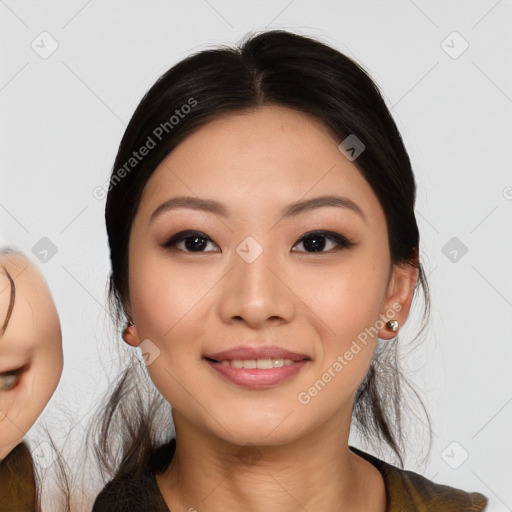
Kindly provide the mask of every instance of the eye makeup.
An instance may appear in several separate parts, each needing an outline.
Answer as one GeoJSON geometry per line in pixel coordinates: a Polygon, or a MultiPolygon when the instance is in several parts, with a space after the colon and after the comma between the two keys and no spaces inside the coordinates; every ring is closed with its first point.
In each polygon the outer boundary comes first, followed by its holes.
{"type": "MultiPolygon", "coordinates": [[[[334,245],[332,250],[347,249],[357,244],[339,233],[323,230],[314,230],[301,236],[294,246],[307,240],[316,239],[323,239],[327,240],[334,245]]],[[[178,249],[177,244],[188,241],[204,240],[207,244],[209,242],[216,243],[207,235],[201,231],[189,230],[181,231],[173,235],[160,245],[165,249],[172,250],[178,250],[184,252],[206,252],[201,250],[197,251],[178,249]]],[[[199,244],[204,248],[205,244],[199,244]]],[[[319,245],[323,248],[324,243],[319,245]]],[[[318,252],[327,252],[325,251],[315,251],[318,252]]]]}

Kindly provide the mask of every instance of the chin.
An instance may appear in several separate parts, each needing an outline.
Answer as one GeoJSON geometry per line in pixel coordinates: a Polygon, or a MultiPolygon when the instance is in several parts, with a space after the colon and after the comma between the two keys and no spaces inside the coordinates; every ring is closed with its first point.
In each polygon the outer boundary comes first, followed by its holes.
{"type": "Polygon", "coordinates": [[[229,425],[228,432],[216,425],[213,433],[224,441],[231,444],[241,446],[279,446],[288,444],[298,439],[306,433],[296,425],[291,424],[284,425],[279,423],[283,421],[283,416],[278,421],[270,422],[264,418],[257,422],[240,421],[221,423],[229,425]]]}

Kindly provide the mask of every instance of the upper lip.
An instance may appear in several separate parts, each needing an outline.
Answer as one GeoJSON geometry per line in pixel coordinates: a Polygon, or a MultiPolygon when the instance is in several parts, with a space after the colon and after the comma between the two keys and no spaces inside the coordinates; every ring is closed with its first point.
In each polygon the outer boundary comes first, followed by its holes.
{"type": "Polygon", "coordinates": [[[274,359],[290,359],[294,361],[307,360],[311,359],[307,355],[295,352],[292,352],[277,346],[264,346],[256,348],[245,346],[240,346],[220,352],[207,354],[203,357],[219,361],[246,360],[253,360],[269,358],[274,359]]]}

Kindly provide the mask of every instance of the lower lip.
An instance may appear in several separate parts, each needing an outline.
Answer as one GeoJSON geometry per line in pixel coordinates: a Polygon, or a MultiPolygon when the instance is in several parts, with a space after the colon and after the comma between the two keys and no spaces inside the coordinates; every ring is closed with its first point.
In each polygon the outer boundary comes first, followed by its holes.
{"type": "Polygon", "coordinates": [[[248,388],[262,388],[271,387],[279,384],[297,374],[309,360],[297,361],[291,364],[280,367],[268,369],[255,369],[237,368],[208,360],[205,361],[222,376],[234,383],[240,386],[248,388]]]}

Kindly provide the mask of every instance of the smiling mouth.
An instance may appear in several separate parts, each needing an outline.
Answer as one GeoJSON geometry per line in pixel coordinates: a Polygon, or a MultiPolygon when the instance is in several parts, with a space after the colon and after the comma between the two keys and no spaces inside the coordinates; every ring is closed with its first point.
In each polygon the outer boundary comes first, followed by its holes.
{"type": "MultiPolygon", "coordinates": [[[[257,369],[266,370],[276,368],[280,368],[284,366],[289,366],[297,362],[296,360],[286,358],[271,358],[251,359],[217,360],[209,357],[205,357],[206,360],[214,363],[218,363],[224,366],[230,366],[234,368],[257,369]]],[[[300,361],[306,361],[310,359],[305,358],[300,361]]]]}
{"type": "Polygon", "coordinates": [[[311,362],[310,358],[297,354],[287,353],[290,357],[259,357],[252,359],[226,359],[222,357],[233,357],[231,356],[226,356],[215,358],[208,356],[203,357],[203,360],[214,370],[216,374],[228,381],[241,387],[254,390],[258,389],[271,388],[288,380],[299,373],[304,366],[311,362]]]}

